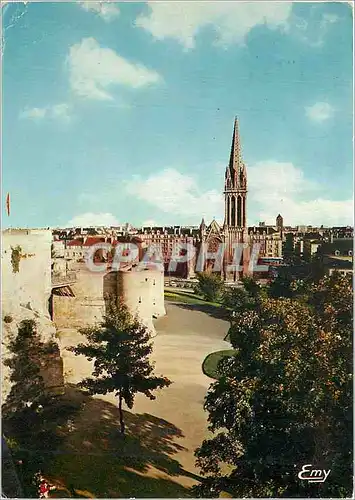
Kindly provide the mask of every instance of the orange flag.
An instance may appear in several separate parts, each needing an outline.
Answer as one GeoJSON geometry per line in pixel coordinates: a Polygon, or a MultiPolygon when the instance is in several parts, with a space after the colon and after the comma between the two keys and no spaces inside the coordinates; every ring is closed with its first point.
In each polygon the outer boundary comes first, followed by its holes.
{"type": "Polygon", "coordinates": [[[6,208],[8,216],[10,216],[10,197],[9,193],[7,193],[6,202],[6,208]]]}

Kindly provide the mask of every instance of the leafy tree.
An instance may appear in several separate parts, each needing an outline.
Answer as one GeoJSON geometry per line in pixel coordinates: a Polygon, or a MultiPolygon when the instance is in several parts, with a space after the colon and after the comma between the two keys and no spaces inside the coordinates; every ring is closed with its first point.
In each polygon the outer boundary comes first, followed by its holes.
{"type": "Polygon", "coordinates": [[[289,277],[278,276],[270,283],[268,293],[271,298],[278,298],[282,297],[289,298],[293,297],[292,281],[289,277]]]}
{"type": "Polygon", "coordinates": [[[241,311],[245,310],[248,306],[250,301],[247,293],[244,288],[236,287],[226,287],[223,293],[223,304],[226,308],[233,309],[233,311],[241,311]]]}
{"type": "Polygon", "coordinates": [[[309,291],[311,283],[307,280],[298,279],[296,280],[290,277],[286,276],[277,276],[268,286],[267,293],[270,298],[279,298],[283,297],[288,298],[300,298],[304,296],[308,296],[309,291]]]}
{"type": "Polygon", "coordinates": [[[309,292],[297,297],[272,299],[261,297],[255,310],[247,309],[236,317],[230,331],[230,339],[237,355],[222,360],[218,367],[221,377],[210,387],[204,404],[209,414],[210,430],[215,433],[214,437],[204,441],[196,452],[197,462],[206,478],[195,490],[195,494],[206,497],[206,490],[216,493],[226,489],[233,497],[338,497],[350,496],[352,485],[352,290],[351,280],[338,276],[323,279],[310,288],[309,292]],[[304,464],[312,464],[315,469],[331,469],[331,473],[325,484],[309,483],[298,479],[297,474],[304,464]]]}
{"type": "Polygon", "coordinates": [[[3,406],[3,412],[7,415],[14,413],[20,413],[29,408],[35,411],[42,407],[47,400],[44,381],[41,372],[41,362],[46,352],[47,348],[40,338],[36,330],[36,326],[34,320],[25,320],[20,323],[17,336],[9,344],[8,348],[11,353],[11,357],[5,360],[3,363],[11,369],[10,380],[13,384],[10,392],[3,406]]]}
{"type": "Polygon", "coordinates": [[[117,305],[113,302],[108,303],[107,312],[99,326],[82,329],[81,333],[87,338],[87,343],[83,343],[69,349],[77,355],[85,355],[90,361],[94,359],[94,369],[91,377],[83,380],[79,385],[87,390],[91,394],[106,394],[114,391],[119,401],[120,428],[123,435],[125,430],[122,406],[124,401],[130,409],[133,407],[135,394],[142,393],[150,399],[154,400],[153,390],[171,385],[171,381],[162,376],[158,377],[153,374],[154,366],[148,358],[152,351],[151,336],[147,328],[139,322],[137,318],[133,318],[125,304],[121,300],[117,305]]]}
{"type": "Polygon", "coordinates": [[[214,302],[219,301],[222,295],[224,288],[224,283],[222,278],[219,274],[210,272],[202,272],[197,274],[198,283],[195,288],[195,292],[203,297],[207,301],[214,302]]]}
{"type": "Polygon", "coordinates": [[[259,298],[263,293],[263,289],[256,281],[256,280],[251,277],[246,276],[248,277],[243,277],[241,280],[242,286],[243,284],[244,289],[251,299],[252,298],[256,299],[259,298]]]}
{"type": "Polygon", "coordinates": [[[240,314],[247,310],[256,308],[259,301],[267,295],[267,290],[259,285],[253,278],[247,277],[241,278],[241,287],[235,287],[225,288],[223,295],[223,305],[228,308],[233,310],[234,314],[232,315],[240,314]]]}
{"type": "Polygon", "coordinates": [[[16,337],[10,341],[8,346],[11,356],[3,362],[11,369],[10,380],[12,384],[10,392],[2,406],[2,414],[3,432],[15,462],[19,465],[19,473],[26,497],[34,498],[38,497],[36,485],[33,481],[34,476],[48,461],[46,451],[55,449],[59,442],[59,437],[55,431],[60,420],[66,420],[69,409],[70,414],[73,409],[67,408],[64,413],[59,398],[53,397],[47,390],[42,374],[43,367],[48,359],[48,355],[53,353],[53,349],[58,347],[53,342],[43,343],[36,329],[36,324],[34,320],[25,320],[20,323],[16,337]]]}

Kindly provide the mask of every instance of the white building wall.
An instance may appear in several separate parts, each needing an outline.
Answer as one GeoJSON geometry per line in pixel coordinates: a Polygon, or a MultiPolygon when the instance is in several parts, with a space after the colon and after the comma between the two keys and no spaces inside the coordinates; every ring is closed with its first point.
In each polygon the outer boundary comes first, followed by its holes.
{"type": "Polygon", "coordinates": [[[26,305],[29,301],[34,309],[43,314],[48,315],[48,302],[51,292],[51,251],[52,235],[50,230],[7,230],[2,233],[1,257],[2,263],[2,298],[3,310],[10,309],[21,304],[26,305]],[[14,273],[11,261],[12,248],[20,247],[21,256],[19,264],[19,271],[14,273]]]}
{"type": "MultiPolygon", "coordinates": [[[[34,320],[36,324],[38,333],[44,343],[49,341],[56,342],[55,328],[49,317],[48,303],[51,293],[51,251],[52,235],[50,230],[11,230],[2,231],[1,259],[2,275],[2,288],[1,292],[2,306],[2,361],[6,360],[9,355],[8,344],[9,340],[17,335],[19,324],[24,320],[34,320]],[[18,272],[14,272],[13,266],[11,261],[12,249],[19,247],[21,255],[18,272]]],[[[2,397],[4,401],[9,393],[12,385],[9,379],[10,375],[10,369],[2,363],[2,397]]],[[[60,362],[59,358],[52,362],[59,370],[55,375],[56,381],[60,384],[60,362]]]]}
{"type": "Polygon", "coordinates": [[[122,298],[133,315],[137,315],[140,320],[152,331],[154,331],[153,321],[153,317],[159,317],[166,314],[164,303],[164,276],[163,272],[152,270],[131,270],[129,271],[119,271],[117,274],[117,293],[118,297],[122,298]]]}

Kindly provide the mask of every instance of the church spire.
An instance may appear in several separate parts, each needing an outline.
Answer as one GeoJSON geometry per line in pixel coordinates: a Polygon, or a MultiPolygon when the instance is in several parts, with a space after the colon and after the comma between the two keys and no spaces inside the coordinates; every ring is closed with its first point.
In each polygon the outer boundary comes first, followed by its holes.
{"type": "Polygon", "coordinates": [[[242,159],[239,132],[238,120],[236,116],[234,123],[234,129],[229,164],[226,169],[225,182],[225,188],[224,192],[225,198],[225,224],[227,227],[246,228],[246,207],[247,185],[247,177],[245,164],[242,159]]]}
{"type": "Polygon", "coordinates": [[[242,168],[243,164],[241,156],[241,149],[240,145],[239,128],[238,119],[239,118],[235,117],[233,137],[232,142],[229,166],[232,175],[233,177],[233,171],[238,172],[242,168]]]}

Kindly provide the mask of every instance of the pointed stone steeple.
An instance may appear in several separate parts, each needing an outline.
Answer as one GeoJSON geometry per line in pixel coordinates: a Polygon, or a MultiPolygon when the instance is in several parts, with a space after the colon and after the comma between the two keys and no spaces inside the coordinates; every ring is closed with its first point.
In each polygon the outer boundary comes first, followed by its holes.
{"type": "Polygon", "coordinates": [[[243,166],[243,162],[242,162],[240,142],[239,131],[238,119],[239,118],[235,117],[233,137],[232,142],[229,166],[231,173],[232,179],[234,176],[232,171],[238,172],[243,166]]]}
{"type": "Polygon", "coordinates": [[[228,227],[233,227],[242,228],[246,227],[246,206],[247,184],[247,179],[246,168],[242,158],[239,131],[238,118],[235,116],[233,135],[229,163],[226,168],[225,183],[225,188],[224,192],[225,198],[225,225],[228,227]]]}

